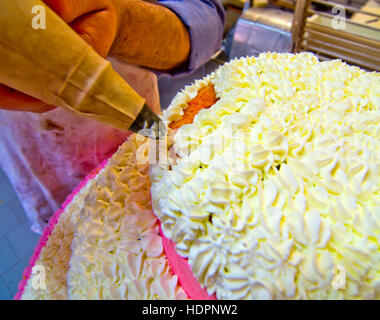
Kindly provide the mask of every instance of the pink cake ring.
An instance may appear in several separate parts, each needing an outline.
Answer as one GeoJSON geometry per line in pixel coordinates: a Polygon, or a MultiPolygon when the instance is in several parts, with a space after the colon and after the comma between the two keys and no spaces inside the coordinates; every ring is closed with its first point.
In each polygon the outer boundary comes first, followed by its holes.
{"type": "Polygon", "coordinates": [[[178,254],[175,248],[175,244],[164,235],[161,226],[161,221],[160,224],[160,235],[162,238],[162,242],[165,254],[167,258],[170,267],[172,271],[178,278],[179,283],[186,293],[190,299],[195,300],[217,300],[215,294],[210,296],[205,288],[202,288],[200,284],[195,277],[188,263],[188,260],[184,258],[178,254]]]}

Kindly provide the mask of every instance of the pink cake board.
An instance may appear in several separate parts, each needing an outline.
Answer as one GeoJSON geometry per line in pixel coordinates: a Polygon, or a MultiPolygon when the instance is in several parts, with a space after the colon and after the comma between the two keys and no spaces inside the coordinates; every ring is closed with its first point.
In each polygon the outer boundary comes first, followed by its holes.
{"type": "Polygon", "coordinates": [[[178,278],[179,283],[186,293],[190,299],[195,300],[217,300],[215,295],[211,296],[208,294],[206,289],[202,288],[200,284],[195,277],[189,265],[187,260],[178,254],[175,248],[175,244],[170,240],[164,236],[160,222],[160,234],[162,238],[163,247],[170,267],[172,271],[178,278]]]}

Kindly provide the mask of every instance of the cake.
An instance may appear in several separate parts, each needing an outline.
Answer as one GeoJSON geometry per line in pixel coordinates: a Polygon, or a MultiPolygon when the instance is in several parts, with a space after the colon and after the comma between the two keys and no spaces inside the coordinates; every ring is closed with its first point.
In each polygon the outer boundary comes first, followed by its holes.
{"type": "Polygon", "coordinates": [[[16,299],[105,299],[109,300],[124,299],[187,299],[187,295],[178,284],[177,276],[172,274],[163,251],[157,218],[153,215],[150,204],[150,182],[148,174],[148,165],[136,162],[136,150],[147,141],[133,133],[110,160],[84,181],[67,201],[63,209],[54,216],[49,227],[45,231],[30,263],[30,267],[25,270],[16,299]],[[45,288],[36,285],[40,272],[32,272],[35,266],[45,271],[45,288]]]}
{"type": "Polygon", "coordinates": [[[216,294],[217,299],[335,299],[380,298],[380,95],[380,74],[349,66],[338,60],[320,62],[312,53],[290,54],[267,54],[236,60],[221,67],[214,73],[178,94],[163,116],[169,124],[178,120],[186,110],[186,103],[199,90],[212,84],[218,99],[213,106],[199,111],[192,123],[181,126],[174,136],[174,145],[179,156],[174,164],[152,166],[152,196],[154,210],[161,222],[164,235],[175,243],[177,252],[188,261],[197,280],[211,295],[216,294]]]}
{"type": "Polygon", "coordinates": [[[147,159],[147,139],[132,134],[104,167],[89,180],[55,218],[32,263],[46,268],[46,290],[34,289],[31,268],[26,270],[18,297],[29,299],[179,299],[194,298],[192,287],[202,297],[222,299],[380,299],[380,74],[365,71],[336,60],[321,62],[311,53],[289,54],[264,53],[259,56],[233,60],[177,94],[163,116],[165,123],[173,132],[172,151],[167,162],[150,165],[140,159],[147,159]],[[184,276],[191,272],[193,277],[186,283],[184,276]]]}

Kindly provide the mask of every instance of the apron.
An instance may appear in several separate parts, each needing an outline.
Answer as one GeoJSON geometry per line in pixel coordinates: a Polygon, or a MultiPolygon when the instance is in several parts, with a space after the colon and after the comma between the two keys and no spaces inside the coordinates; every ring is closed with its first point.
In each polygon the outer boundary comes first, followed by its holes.
{"type": "MultiPolygon", "coordinates": [[[[14,187],[18,197],[23,206],[29,221],[34,232],[41,233],[51,217],[81,180],[102,162],[111,156],[126,139],[129,134],[92,120],[76,116],[60,108],[57,108],[48,112],[41,114],[0,110],[0,165],[8,177],[14,187]]],[[[160,114],[160,104],[156,74],[136,66],[122,63],[114,59],[109,59],[115,69],[141,96],[145,98],[147,103],[155,112],[160,114]]]]}

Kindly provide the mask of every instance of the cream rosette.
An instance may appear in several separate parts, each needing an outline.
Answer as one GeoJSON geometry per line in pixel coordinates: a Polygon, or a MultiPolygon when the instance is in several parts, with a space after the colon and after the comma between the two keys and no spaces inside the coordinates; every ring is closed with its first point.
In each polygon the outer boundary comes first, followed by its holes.
{"type": "Polygon", "coordinates": [[[22,299],[177,299],[186,299],[187,295],[179,285],[177,276],[172,274],[164,254],[156,216],[152,213],[150,195],[150,181],[148,171],[149,164],[143,151],[136,160],[138,152],[144,150],[145,139],[133,134],[119,149],[95,178],[90,180],[65,209],[35,264],[46,269],[46,289],[35,289],[33,285],[33,274],[26,287],[22,299]]]}
{"type": "Polygon", "coordinates": [[[87,185],[78,193],[61,214],[58,222],[55,226],[45,245],[41,250],[39,257],[34,264],[46,273],[42,279],[40,272],[33,272],[29,279],[22,296],[22,300],[66,300],[70,297],[68,295],[67,276],[71,254],[71,245],[74,234],[74,226],[80,212],[84,205],[84,199],[91,185],[95,181],[89,181],[87,185]]]}
{"type": "Polygon", "coordinates": [[[211,108],[200,110],[192,124],[183,125],[174,135],[174,148],[179,157],[169,165],[151,165],[152,195],[153,207],[161,222],[165,236],[174,241],[178,253],[187,259],[193,272],[200,284],[220,299],[333,299],[380,298],[380,73],[368,72],[335,60],[320,63],[312,53],[288,54],[265,53],[257,57],[242,58],[226,64],[204,79],[178,93],[163,116],[168,123],[180,119],[189,100],[196,96],[198,90],[211,82],[219,99],[211,108]]]}
{"type": "Polygon", "coordinates": [[[71,299],[187,299],[186,293],[179,287],[177,277],[171,273],[164,253],[157,219],[152,212],[150,196],[149,162],[141,156],[137,159],[138,152],[144,149],[145,140],[134,134],[119,149],[106,166],[98,175],[89,189],[84,201],[84,205],[74,226],[74,235],[71,247],[72,251],[68,273],[68,292],[71,299]]]}

